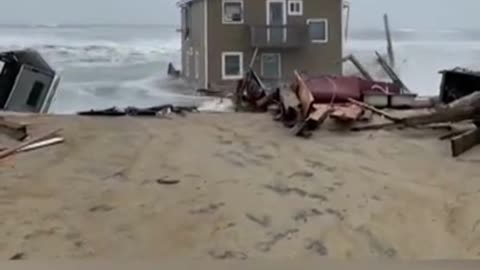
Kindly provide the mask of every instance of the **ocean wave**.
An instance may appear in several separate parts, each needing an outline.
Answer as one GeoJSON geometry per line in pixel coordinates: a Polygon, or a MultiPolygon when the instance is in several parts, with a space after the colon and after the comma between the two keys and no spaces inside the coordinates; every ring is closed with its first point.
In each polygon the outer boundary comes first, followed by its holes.
{"type": "Polygon", "coordinates": [[[140,63],[154,61],[170,54],[178,53],[180,49],[180,42],[178,38],[174,37],[167,39],[136,39],[128,41],[118,42],[107,40],[85,40],[65,39],[54,37],[45,37],[9,36],[0,36],[0,51],[14,50],[28,48],[36,49],[41,53],[55,66],[71,65],[80,66],[122,64],[140,63]]]}

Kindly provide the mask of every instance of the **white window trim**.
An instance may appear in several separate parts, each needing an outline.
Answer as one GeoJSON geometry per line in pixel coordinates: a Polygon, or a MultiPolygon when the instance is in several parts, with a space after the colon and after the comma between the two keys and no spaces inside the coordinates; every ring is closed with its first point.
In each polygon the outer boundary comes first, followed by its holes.
{"type": "Polygon", "coordinates": [[[273,55],[274,55],[278,56],[279,62],[278,70],[279,78],[265,78],[268,79],[277,79],[282,78],[283,74],[282,73],[282,55],[279,53],[262,53],[261,58],[261,73],[262,77],[265,77],[264,72],[264,56],[273,55]]]}
{"type": "Polygon", "coordinates": [[[185,76],[188,78],[190,78],[191,74],[191,58],[193,54],[193,48],[191,47],[187,50],[186,55],[185,66],[186,64],[185,71],[185,76]]]}
{"type": "Polygon", "coordinates": [[[235,80],[242,79],[243,77],[244,70],[243,63],[243,52],[222,52],[222,79],[225,80],[235,80]],[[226,65],[225,60],[226,56],[239,56],[240,73],[237,75],[227,75],[226,72],[226,65]]]}
{"type": "Polygon", "coordinates": [[[303,0],[289,0],[288,3],[288,15],[291,16],[303,16],[303,0]],[[291,3],[294,3],[299,4],[300,10],[301,11],[295,12],[297,11],[293,11],[289,8],[291,8],[291,3]]]}
{"type": "Polygon", "coordinates": [[[200,57],[199,51],[196,51],[195,54],[195,78],[198,79],[200,78],[200,59],[199,55],[200,57]]]}
{"type": "Polygon", "coordinates": [[[243,24],[244,22],[245,17],[244,2],[243,0],[222,0],[222,23],[225,24],[243,24]],[[241,4],[242,16],[242,20],[238,22],[234,21],[226,21],[225,18],[225,3],[239,3],[241,4]]]}
{"type": "Polygon", "coordinates": [[[313,23],[318,22],[324,22],[325,24],[325,38],[326,39],[322,40],[311,39],[312,44],[313,43],[320,43],[318,44],[328,43],[329,39],[329,31],[328,19],[322,18],[316,18],[314,19],[308,19],[307,21],[307,25],[310,25],[313,21],[313,23]]]}

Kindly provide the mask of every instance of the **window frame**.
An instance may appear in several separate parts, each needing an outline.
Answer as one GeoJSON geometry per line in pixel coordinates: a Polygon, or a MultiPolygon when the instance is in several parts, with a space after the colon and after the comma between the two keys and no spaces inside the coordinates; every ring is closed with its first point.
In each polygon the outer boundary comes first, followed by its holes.
{"type": "Polygon", "coordinates": [[[26,102],[27,105],[33,108],[37,108],[39,106],[43,91],[44,91],[46,86],[44,82],[36,80],[33,84],[28,96],[26,102]]]}
{"type": "Polygon", "coordinates": [[[192,58],[191,60],[193,53],[193,48],[191,47],[190,46],[188,50],[186,50],[185,55],[186,59],[185,60],[185,77],[188,79],[192,78],[191,77],[191,64],[192,58]]]}
{"type": "Polygon", "coordinates": [[[239,51],[230,51],[228,52],[222,52],[222,60],[221,58],[222,66],[222,80],[238,80],[243,78],[244,70],[243,62],[244,58],[244,53],[239,51]],[[238,56],[239,58],[239,74],[235,75],[227,75],[226,72],[226,57],[228,56],[238,56]]]}
{"type": "Polygon", "coordinates": [[[303,16],[303,9],[304,11],[303,4],[303,0],[289,0],[288,3],[288,15],[291,16],[303,16]],[[298,4],[299,6],[299,11],[292,11],[291,8],[292,7],[291,4],[298,4]]]}
{"type": "Polygon", "coordinates": [[[195,61],[194,59],[195,63],[195,78],[198,80],[200,77],[200,55],[198,49],[196,52],[195,50],[195,56],[194,54],[195,61]]]}
{"type": "Polygon", "coordinates": [[[317,39],[313,39],[310,35],[310,29],[308,29],[309,31],[309,37],[312,43],[323,44],[328,43],[329,41],[329,28],[328,19],[324,18],[313,18],[307,20],[307,25],[309,28],[311,24],[314,23],[319,23],[323,22],[325,26],[325,39],[321,40],[317,39]]]}
{"type": "Polygon", "coordinates": [[[262,53],[261,57],[260,58],[261,61],[260,62],[261,68],[260,66],[261,72],[261,76],[266,79],[278,79],[282,78],[283,74],[282,73],[282,54],[280,53],[262,53]],[[271,56],[274,55],[277,57],[278,57],[278,78],[274,78],[266,77],[265,74],[264,63],[265,65],[264,58],[264,57],[268,56],[271,56]]]}
{"type": "Polygon", "coordinates": [[[222,0],[222,23],[225,24],[243,24],[245,19],[244,5],[244,1],[242,0],[222,0]],[[241,14],[242,16],[241,21],[230,21],[226,20],[225,11],[225,4],[227,3],[239,3],[241,7],[241,14]]]}

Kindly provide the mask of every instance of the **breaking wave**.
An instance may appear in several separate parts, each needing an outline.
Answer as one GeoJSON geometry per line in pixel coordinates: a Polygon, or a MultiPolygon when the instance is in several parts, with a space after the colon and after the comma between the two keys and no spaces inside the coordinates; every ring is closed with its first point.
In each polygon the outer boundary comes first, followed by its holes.
{"type": "Polygon", "coordinates": [[[165,40],[159,39],[139,39],[122,42],[118,42],[100,39],[96,40],[89,40],[73,39],[36,37],[16,36],[0,36],[0,51],[13,50],[26,48],[30,48],[38,50],[46,57],[48,61],[57,66],[70,65],[79,66],[102,65],[129,64],[149,62],[153,60],[160,59],[165,56],[172,55],[179,52],[180,44],[178,38],[173,38],[165,40]]]}

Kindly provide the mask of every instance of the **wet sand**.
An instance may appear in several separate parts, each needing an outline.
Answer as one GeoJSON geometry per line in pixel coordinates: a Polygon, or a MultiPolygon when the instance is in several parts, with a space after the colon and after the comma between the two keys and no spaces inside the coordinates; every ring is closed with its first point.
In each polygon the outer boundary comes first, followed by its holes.
{"type": "MultiPolygon", "coordinates": [[[[450,158],[449,143],[436,139],[443,131],[382,131],[347,133],[319,130],[308,140],[293,137],[285,128],[265,114],[194,114],[170,119],[84,118],[72,116],[28,116],[10,118],[31,124],[32,134],[39,134],[58,128],[63,128],[64,144],[14,156],[0,162],[0,257],[7,258],[21,252],[28,259],[73,258],[130,259],[203,258],[221,261],[227,260],[341,258],[454,259],[480,258],[480,149],[474,149],[457,159],[450,158]]],[[[14,143],[0,134],[0,145],[10,146],[14,143]]]]}

